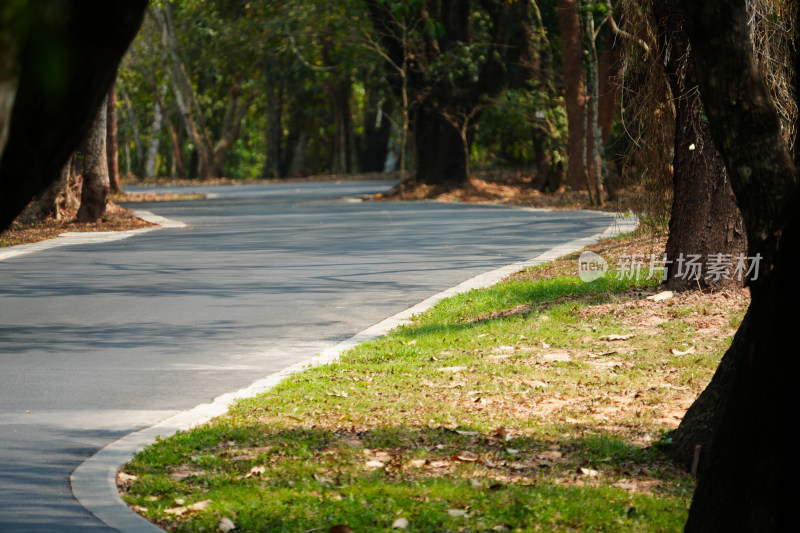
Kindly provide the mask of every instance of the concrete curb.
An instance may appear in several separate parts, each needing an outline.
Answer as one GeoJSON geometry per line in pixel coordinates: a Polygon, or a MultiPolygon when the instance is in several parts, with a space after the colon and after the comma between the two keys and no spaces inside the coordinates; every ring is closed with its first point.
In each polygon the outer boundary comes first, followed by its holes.
{"type": "Polygon", "coordinates": [[[634,229],[639,225],[635,217],[610,214],[615,220],[604,232],[557,246],[530,260],[515,263],[474,277],[456,286],[441,292],[405,310],[306,360],[288,367],[235,392],[224,394],[216,398],[210,403],[201,405],[173,416],[153,426],[130,434],[103,448],[76,468],[70,477],[73,494],[86,509],[107,525],[124,533],[158,533],[164,531],[132,511],[119,495],[116,484],[117,469],[158,437],[168,437],[179,431],[185,431],[224,414],[235,401],[262,393],[272,388],[290,375],[308,368],[333,363],[344,352],[363,342],[382,336],[401,325],[408,324],[413,316],[427,310],[443,299],[475,289],[488,287],[525,268],[545,263],[574,252],[601,239],[634,229]]]}
{"type": "Polygon", "coordinates": [[[149,222],[156,224],[158,226],[117,232],[65,232],[55,238],[35,243],[15,246],[0,251],[0,261],[36,252],[65,246],[81,244],[104,243],[117,241],[163,228],[185,228],[186,224],[159,216],[147,211],[134,211],[135,216],[149,222]]]}

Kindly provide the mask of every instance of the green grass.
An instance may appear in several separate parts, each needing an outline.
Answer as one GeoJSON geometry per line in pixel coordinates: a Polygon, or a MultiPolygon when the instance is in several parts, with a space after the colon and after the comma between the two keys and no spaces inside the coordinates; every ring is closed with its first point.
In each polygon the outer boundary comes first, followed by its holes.
{"type": "Polygon", "coordinates": [[[332,365],[305,370],[261,396],[240,401],[226,416],[148,447],[123,469],[136,478],[126,481],[124,499],[142,514],[175,531],[215,531],[221,518],[233,519],[239,531],[328,531],[331,526],[345,523],[356,531],[388,531],[397,517],[409,519],[408,531],[681,531],[693,486],[690,476],[671,465],[662,453],[665,431],[675,426],[673,412],[696,396],[708,380],[743,313],[741,303],[720,310],[718,303],[678,298],[657,304],[642,299],[654,288],[606,278],[587,284],[572,276],[547,274],[568,269],[566,262],[536,269],[488,289],[473,291],[446,300],[389,335],[358,346],[332,365]],[[602,340],[608,334],[635,334],[626,341],[602,340]],[[670,354],[670,347],[683,352],[688,345],[697,348],[687,355],[670,354]],[[698,317],[715,322],[717,330],[698,323],[698,317]],[[200,510],[187,509],[192,503],[208,501],[200,510]]]}

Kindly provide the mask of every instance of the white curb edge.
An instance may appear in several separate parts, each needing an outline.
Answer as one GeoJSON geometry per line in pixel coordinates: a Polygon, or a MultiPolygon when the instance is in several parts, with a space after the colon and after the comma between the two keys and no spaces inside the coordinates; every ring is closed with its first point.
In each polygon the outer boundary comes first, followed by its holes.
{"type": "Polygon", "coordinates": [[[36,252],[70,245],[113,242],[164,228],[183,228],[188,227],[185,223],[168,219],[146,211],[134,211],[135,216],[145,221],[157,224],[157,226],[117,232],[112,231],[100,232],[68,232],[59,234],[56,238],[35,243],[13,246],[7,249],[0,249],[0,261],[36,252]]]}
{"type": "Polygon", "coordinates": [[[304,369],[336,362],[340,354],[361,343],[384,335],[396,327],[408,323],[413,316],[427,310],[443,299],[475,289],[488,287],[527,267],[541,264],[574,252],[603,238],[636,229],[638,222],[635,217],[622,218],[616,214],[609,214],[615,217],[614,222],[605,231],[586,238],[577,239],[553,248],[531,260],[519,262],[476,276],[456,286],[439,293],[405,310],[306,360],[288,367],[235,392],[220,395],[211,402],[177,414],[155,425],[127,435],[100,450],[76,468],[70,476],[72,492],[81,505],[105,524],[124,533],[158,533],[164,531],[134,512],[120,497],[116,483],[117,469],[126,463],[137,453],[160,437],[168,437],[179,431],[184,431],[207,422],[213,418],[224,414],[235,401],[262,393],[272,388],[289,376],[304,369]]]}

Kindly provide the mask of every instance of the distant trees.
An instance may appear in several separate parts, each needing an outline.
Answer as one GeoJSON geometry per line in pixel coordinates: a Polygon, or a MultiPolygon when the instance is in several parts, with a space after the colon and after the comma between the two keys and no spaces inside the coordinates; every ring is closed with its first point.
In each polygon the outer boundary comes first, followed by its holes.
{"type": "MultiPolygon", "coordinates": [[[[566,137],[561,91],[573,89],[558,67],[562,49],[556,0],[461,0],[454,2],[355,0],[331,3],[320,0],[253,1],[241,4],[212,0],[154,3],[144,29],[122,66],[120,83],[124,114],[120,124],[122,166],[137,174],[254,177],[279,177],[302,173],[348,173],[413,168],[417,179],[428,183],[465,182],[471,164],[529,167],[540,173],[533,186],[555,190],[563,184],[566,137]],[[526,101],[524,108],[506,105],[512,101],[526,101]]],[[[614,116],[616,93],[610,89],[606,35],[604,2],[578,2],[578,56],[569,64],[580,73],[589,65],[584,60],[587,12],[598,25],[593,33],[598,83],[589,84],[602,116],[614,116]],[[613,104],[603,106],[606,93],[613,104]]],[[[571,186],[586,188],[585,168],[594,174],[596,154],[604,152],[602,140],[575,134],[589,161],[584,165],[582,149],[570,159],[582,179],[571,186]]],[[[589,124],[582,131],[593,130],[598,121],[581,110],[575,116],[589,124]]],[[[599,126],[606,137],[610,120],[599,126]]]]}

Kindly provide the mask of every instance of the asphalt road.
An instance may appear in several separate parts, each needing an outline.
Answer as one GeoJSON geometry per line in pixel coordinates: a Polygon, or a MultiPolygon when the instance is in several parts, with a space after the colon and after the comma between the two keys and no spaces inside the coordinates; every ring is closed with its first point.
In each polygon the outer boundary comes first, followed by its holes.
{"type": "Polygon", "coordinates": [[[73,499],[67,477],[83,460],[120,437],[235,389],[308,357],[425,298],[480,273],[535,256],[556,245],[603,231],[612,219],[592,212],[545,212],[501,207],[418,203],[359,203],[351,196],[388,189],[388,182],[316,183],[214,187],[208,200],[139,205],[135,207],[190,224],[188,228],[159,230],[116,242],[62,247],[0,261],[0,532],[84,532],[109,531],[73,499]]]}

